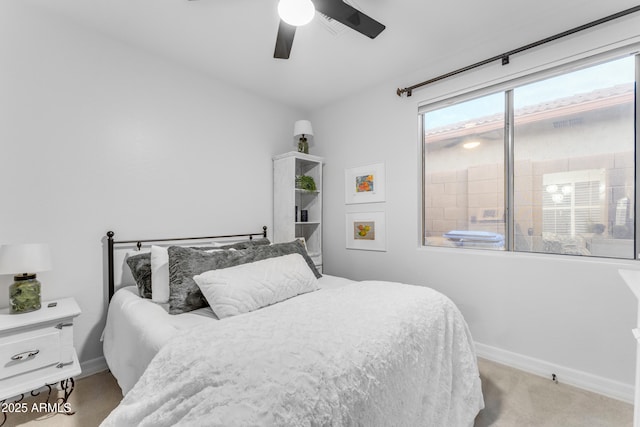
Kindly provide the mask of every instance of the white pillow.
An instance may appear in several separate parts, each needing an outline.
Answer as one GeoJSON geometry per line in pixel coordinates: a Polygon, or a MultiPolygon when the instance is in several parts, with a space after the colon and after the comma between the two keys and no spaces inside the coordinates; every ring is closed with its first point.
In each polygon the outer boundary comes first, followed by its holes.
{"type": "Polygon", "coordinates": [[[152,296],[152,301],[159,303],[167,303],[169,300],[170,291],[169,290],[169,268],[168,263],[169,259],[167,247],[152,245],[151,248],[151,274],[152,296]]]}
{"type": "Polygon", "coordinates": [[[302,256],[296,253],[222,269],[212,270],[193,277],[214,312],[220,319],[252,311],[290,298],[303,293],[318,290],[318,281],[302,256]]]}

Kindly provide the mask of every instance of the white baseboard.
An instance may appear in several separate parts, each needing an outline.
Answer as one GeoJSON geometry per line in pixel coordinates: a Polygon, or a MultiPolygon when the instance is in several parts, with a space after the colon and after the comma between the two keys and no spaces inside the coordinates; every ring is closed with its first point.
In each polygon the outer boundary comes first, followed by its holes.
{"type": "Polygon", "coordinates": [[[632,404],[634,403],[634,386],[581,371],[547,362],[543,360],[538,359],[475,342],[477,356],[533,374],[546,378],[552,379],[552,374],[556,374],[558,381],[573,386],[632,404]]]}
{"type": "Polygon", "coordinates": [[[108,370],[108,367],[103,356],[98,358],[92,359],[87,361],[81,362],[81,366],[82,372],[78,378],[82,378],[101,372],[108,370]]]}

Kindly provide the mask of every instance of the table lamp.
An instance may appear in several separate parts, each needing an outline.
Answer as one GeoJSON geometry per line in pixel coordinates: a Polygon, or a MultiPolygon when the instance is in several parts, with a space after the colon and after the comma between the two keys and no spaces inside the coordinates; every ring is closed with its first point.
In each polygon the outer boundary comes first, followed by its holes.
{"type": "Polygon", "coordinates": [[[14,283],[9,287],[10,314],[24,313],[37,310],[41,308],[40,283],[36,278],[36,273],[51,270],[52,266],[50,251],[48,244],[8,244],[0,247],[0,274],[14,274],[14,283]]]}
{"type": "Polygon", "coordinates": [[[299,136],[298,145],[298,152],[309,154],[309,147],[308,142],[306,136],[313,136],[313,132],[312,127],[310,121],[306,120],[297,120],[294,125],[294,138],[299,136]]]}

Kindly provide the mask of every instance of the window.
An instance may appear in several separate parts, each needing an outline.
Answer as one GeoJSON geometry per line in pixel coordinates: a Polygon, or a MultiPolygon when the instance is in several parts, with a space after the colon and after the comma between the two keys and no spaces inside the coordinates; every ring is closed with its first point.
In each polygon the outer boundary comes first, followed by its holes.
{"type": "Polygon", "coordinates": [[[442,107],[430,106],[421,112],[424,135],[423,145],[424,245],[623,258],[634,259],[635,218],[635,57],[627,57],[487,95],[442,107]]]}
{"type": "Polygon", "coordinates": [[[494,94],[424,114],[425,144],[425,244],[439,246],[482,247],[492,249],[504,249],[505,222],[503,165],[504,161],[504,97],[500,94],[494,94]]]}

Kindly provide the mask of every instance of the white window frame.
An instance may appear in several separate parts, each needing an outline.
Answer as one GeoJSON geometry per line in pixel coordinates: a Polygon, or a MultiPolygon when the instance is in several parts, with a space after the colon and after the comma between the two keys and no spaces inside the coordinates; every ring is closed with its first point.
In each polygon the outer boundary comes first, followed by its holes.
{"type": "MultiPolygon", "coordinates": [[[[425,247],[436,247],[425,244],[425,222],[426,154],[424,136],[424,114],[451,105],[461,103],[502,91],[505,95],[506,116],[505,149],[505,218],[506,222],[505,239],[505,251],[523,253],[515,250],[514,245],[515,232],[513,219],[514,205],[513,143],[514,122],[513,111],[513,90],[518,87],[557,76],[622,58],[631,55],[635,56],[635,83],[640,82],[640,52],[637,46],[631,46],[581,59],[544,70],[521,76],[495,84],[471,90],[466,93],[459,93],[449,98],[441,98],[433,102],[419,105],[418,109],[421,163],[421,186],[420,246],[425,247]]],[[[640,187],[637,180],[634,184],[635,213],[634,218],[634,258],[618,258],[638,260],[640,256],[638,252],[640,235],[638,228],[640,209],[638,202],[640,198],[640,187]]],[[[636,125],[635,132],[635,166],[637,176],[640,163],[640,128],[636,125]]],[[[636,124],[640,124],[640,95],[636,91],[635,100],[636,124]]],[[[557,255],[553,253],[534,252],[541,255],[557,255]]]]}

